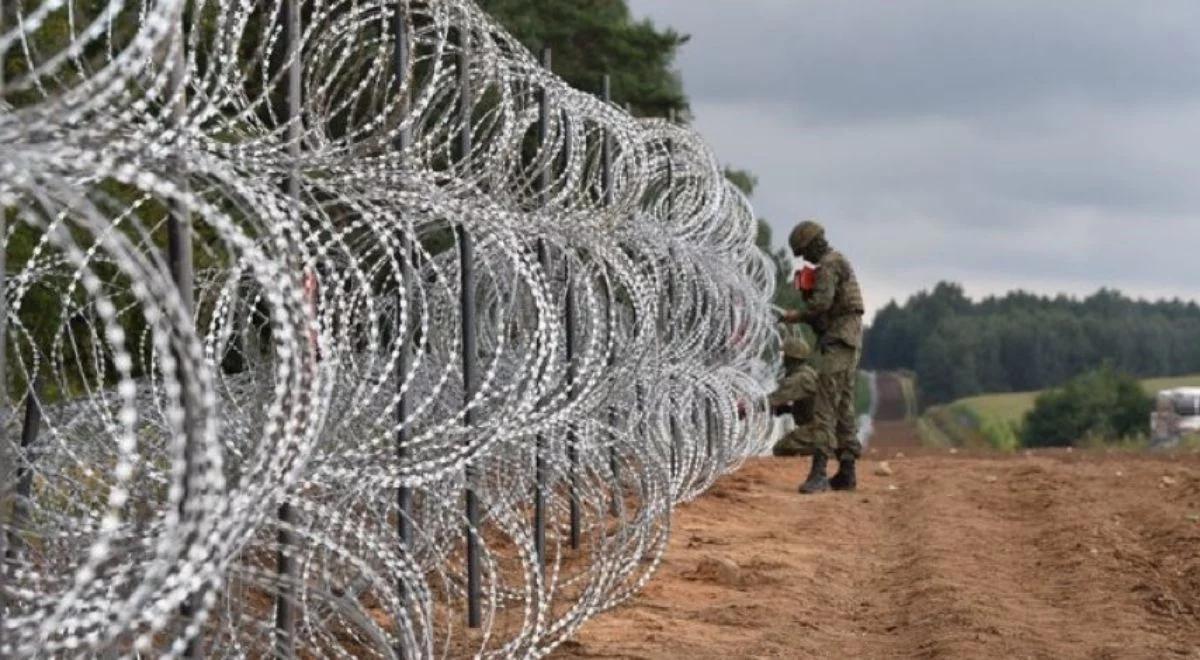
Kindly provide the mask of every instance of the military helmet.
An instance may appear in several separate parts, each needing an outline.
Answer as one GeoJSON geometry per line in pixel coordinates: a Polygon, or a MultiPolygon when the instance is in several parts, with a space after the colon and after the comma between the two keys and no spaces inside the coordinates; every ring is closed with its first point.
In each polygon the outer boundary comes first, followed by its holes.
{"type": "Polygon", "coordinates": [[[794,253],[799,253],[811,242],[816,239],[824,237],[824,230],[823,226],[816,222],[811,220],[806,220],[797,225],[790,234],[789,239],[789,245],[794,253]]]}
{"type": "Polygon", "coordinates": [[[787,357],[795,359],[805,359],[810,355],[811,351],[809,344],[801,337],[797,336],[793,336],[785,339],[782,345],[782,352],[787,357]]]}

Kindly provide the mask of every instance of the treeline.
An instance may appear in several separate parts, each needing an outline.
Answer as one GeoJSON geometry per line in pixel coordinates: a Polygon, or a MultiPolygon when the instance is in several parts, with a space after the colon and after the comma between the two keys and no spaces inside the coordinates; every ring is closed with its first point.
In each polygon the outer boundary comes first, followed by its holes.
{"type": "Polygon", "coordinates": [[[1035,390],[1056,386],[1101,364],[1136,376],[1166,376],[1200,372],[1200,306],[1193,302],[1135,300],[1105,288],[1086,298],[1040,296],[1020,291],[976,302],[966,297],[960,285],[943,282],[899,305],[893,301],[879,311],[865,337],[863,364],[868,368],[884,370],[908,369],[916,372],[923,404],[940,403],[981,393],[1035,390]]]}

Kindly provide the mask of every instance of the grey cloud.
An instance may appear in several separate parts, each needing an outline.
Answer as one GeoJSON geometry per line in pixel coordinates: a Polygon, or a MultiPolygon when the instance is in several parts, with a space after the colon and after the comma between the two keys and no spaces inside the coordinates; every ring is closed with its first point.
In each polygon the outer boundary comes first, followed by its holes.
{"type": "Polygon", "coordinates": [[[635,11],[702,37],[684,51],[680,64],[693,75],[688,86],[694,95],[711,99],[787,99],[814,121],[905,114],[1005,113],[1034,98],[1067,98],[1126,105],[1190,98],[1200,83],[1200,40],[1195,39],[1193,26],[1200,25],[1200,3],[1183,0],[1147,2],[1106,2],[1102,0],[907,0],[857,0],[853,2],[781,0],[634,0],[635,11]]]}
{"type": "Polygon", "coordinates": [[[952,0],[821,2],[782,0],[632,0],[635,12],[694,35],[679,60],[697,125],[724,162],[753,170],[761,181],[753,201],[759,213],[770,220],[779,243],[795,220],[815,216],[828,223],[833,241],[857,262],[871,308],[949,278],[962,282],[970,293],[986,294],[1016,288],[1081,295],[1109,285],[1136,295],[1194,297],[1200,264],[1193,256],[1200,232],[1200,42],[1191,33],[1200,20],[1200,2],[1137,3],[1094,0],[952,0]]]}

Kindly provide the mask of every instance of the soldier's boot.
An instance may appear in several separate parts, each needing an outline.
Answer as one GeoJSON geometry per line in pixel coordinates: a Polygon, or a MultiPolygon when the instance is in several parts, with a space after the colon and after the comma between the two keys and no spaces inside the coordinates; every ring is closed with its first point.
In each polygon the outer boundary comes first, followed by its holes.
{"type": "Polygon", "coordinates": [[[818,452],[813,455],[812,465],[810,472],[806,480],[799,488],[800,494],[813,494],[823,492],[829,490],[830,486],[829,480],[827,476],[827,457],[822,453],[818,452]]]}
{"type": "Polygon", "coordinates": [[[830,487],[836,491],[854,491],[856,488],[856,462],[854,458],[840,459],[838,472],[829,480],[830,487]]]}

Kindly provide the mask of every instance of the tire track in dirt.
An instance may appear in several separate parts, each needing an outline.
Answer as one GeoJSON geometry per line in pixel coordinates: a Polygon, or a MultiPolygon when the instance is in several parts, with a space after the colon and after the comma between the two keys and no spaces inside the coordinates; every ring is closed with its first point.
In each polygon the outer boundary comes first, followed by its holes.
{"type": "MultiPolygon", "coordinates": [[[[1158,657],[1191,652],[1187,643],[1177,644],[1136,593],[1136,574],[1115,557],[1144,552],[1140,536],[1116,529],[1108,522],[1115,512],[1100,506],[1092,484],[1065,485],[1058,475],[1063,467],[1048,458],[1023,462],[968,463],[943,461],[944,466],[933,474],[901,479],[901,488],[910,492],[886,518],[893,537],[900,539],[896,570],[884,587],[894,594],[892,630],[908,640],[894,651],[908,657],[1019,657],[1042,658],[1087,657],[1158,657]],[[1137,648],[1130,648],[1130,634],[1137,635],[1137,648]]],[[[1184,516],[1179,516],[1174,527],[1184,530],[1184,516]]]]}
{"type": "Polygon", "coordinates": [[[556,653],[561,658],[976,658],[1200,658],[1200,519],[1200,457],[1114,456],[1091,453],[1040,453],[1029,456],[961,455],[918,450],[918,455],[893,460],[894,478],[870,477],[872,461],[865,461],[860,492],[802,498],[793,492],[804,471],[804,460],[758,459],[677,513],[673,540],[661,571],[640,597],[587,625],[579,637],[556,653]]]}

